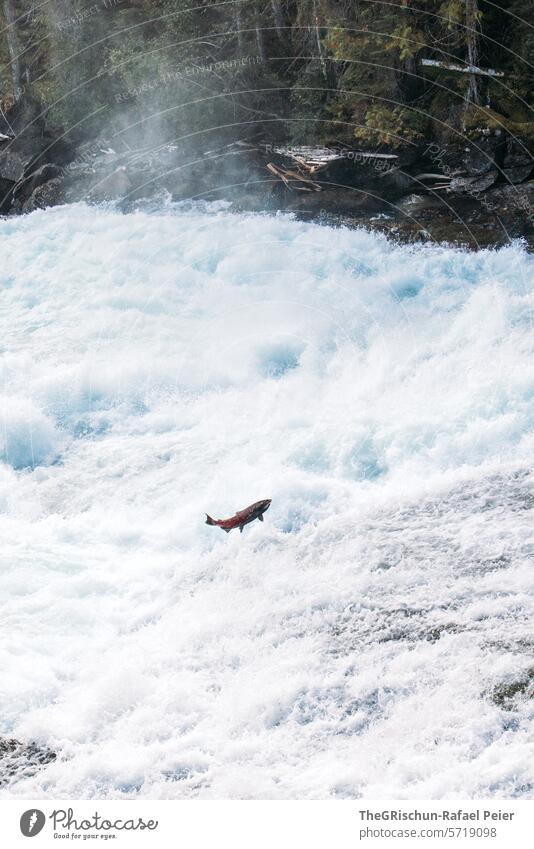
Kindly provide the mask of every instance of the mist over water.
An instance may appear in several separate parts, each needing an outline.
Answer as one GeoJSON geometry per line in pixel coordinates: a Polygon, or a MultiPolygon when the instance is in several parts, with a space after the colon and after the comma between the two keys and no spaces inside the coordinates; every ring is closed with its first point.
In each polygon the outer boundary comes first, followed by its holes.
{"type": "Polygon", "coordinates": [[[3,794],[30,798],[351,798],[529,797],[533,796],[532,674],[532,569],[533,258],[518,245],[473,254],[441,246],[399,247],[372,233],[299,223],[287,216],[231,215],[220,202],[122,214],[110,207],[71,206],[0,221],[2,357],[0,452],[0,597],[0,734],[38,742],[56,751],[59,759],[32,777],[15,780],[3,794]],[[222,518],[263,497],[274,499],[264,521],[228,535],[203,524],[205,511],[222,518]]]}

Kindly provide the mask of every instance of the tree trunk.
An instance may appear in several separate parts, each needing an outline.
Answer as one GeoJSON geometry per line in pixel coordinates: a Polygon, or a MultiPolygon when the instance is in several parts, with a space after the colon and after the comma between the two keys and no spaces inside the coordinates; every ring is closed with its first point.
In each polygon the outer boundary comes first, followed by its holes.
{"type": "Polygon", "coordinates": [[[320,35],[319,17],[318,13],[317,0],[313,0],[314,34],[319,58],[324,79],[328,82],[328,74],[327,65],[324,56],[320,35]]]}
{"type": "Polygon", "coordinates": [[[285,22],[280,0],[271,0],[271,4],[275,26],[277,34],[280,40],[284,40],[285,36],[285,22]]]}
{"type": "Polygon", "coordinates": [[[261,16],[257,1],[254,5],[255,30],[258,53],[261,62],[265,64],[266,58],[265,48],[261,16]]]}
{"type": "Polygon", "coordinates": [[[16,25],[16,15],[14,7],[13,0],[3,0],[3,7],[6,26],[6,37],[10,59],[11,72],[13,85],[13,93],[15,100],[19,100],[22,94],[23,89],[22,78],[22,72],[20,58],[20,49],[16,25]]]}
{"type": "Polygon", "coordinates": [[[238,58],[242,58],[244,54],[243,36],[242,15],[242,10],[240,2],[238,2],[235,7],[235,22],[237,38],[237,46],[238,58]]]}
{"type": "MultiPolygon", "coordinates": [[[[467,63],[471,67],[478,67],[478,35],[477,31],[478,23],[478,4],[477,0],[465,0],[466,4],[466,28],[467,63]]],[[[480,104],[480,97],[479,83],[475,73],[470,73],[466,97],[468,103],[480,104]]]]}

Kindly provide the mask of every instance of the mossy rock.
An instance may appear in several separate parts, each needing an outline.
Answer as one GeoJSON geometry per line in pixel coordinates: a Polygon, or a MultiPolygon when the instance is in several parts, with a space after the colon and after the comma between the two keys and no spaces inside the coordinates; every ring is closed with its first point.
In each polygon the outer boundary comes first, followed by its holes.
{"type": "Polygon", "coordinates": [[[481,130],[486,131],[502,132],[526,142],[534,142],[534,121],[517,121],[500,113],[493,109],[471,106],[464,114],[464,124],[466,128],[466,133],[468,137],[479,135],[481,130]]]}

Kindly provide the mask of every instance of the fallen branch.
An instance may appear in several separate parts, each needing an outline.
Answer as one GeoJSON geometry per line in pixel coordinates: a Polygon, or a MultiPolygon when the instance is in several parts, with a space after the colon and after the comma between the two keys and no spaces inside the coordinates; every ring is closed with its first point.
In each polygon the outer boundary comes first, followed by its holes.
{"type": "Polygon", "coordinates": [[[282,168],[271,162],[266,167],[268,171],[277,177],[291,190],[306,191],[321,191],[321,187],[308,176],[299,172],[282,168]],[[304,186],[294,185],[292,183],[304,183],[304,186]]]}
{"type": "Polygon", "coordinates": [[[294,156],[295,161],[311,175],[315,174],[325,169],[326,169],[328,163],[314,163],[307,161],[301,156],[294,156]]]}
{"type": "Polygon", "coordinates": [[[446,70],[455,72],[494,77],[504,77],[506,73],[492,69],[483,69],[473,65],[463,66],[430,59],[421,59],[421,65],[429,67],[435,67],[446,70]]]}
{"type": "Polygon", "coordinates": [[[443,174],[427,173],[423,173],[415,176],[414,179],[418,180],[422,180],[437,179],[435,180],[452,179],[448,176],[443,174]]]}

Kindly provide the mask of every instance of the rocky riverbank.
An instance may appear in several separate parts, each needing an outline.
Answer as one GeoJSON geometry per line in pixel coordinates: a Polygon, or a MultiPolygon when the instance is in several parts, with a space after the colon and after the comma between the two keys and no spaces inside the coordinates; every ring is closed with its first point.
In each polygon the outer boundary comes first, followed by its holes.
{"type": "Polygon", "coordinates": [[[524,143],[499,129],[474,133],[460,146],[441,146],[431,140],[400,151],[386,148],[359,150],[333,144],[320,148],[274,146],[257,140],[238,142],[202,152],[167,144],[135,150],[119,136],[72,143],[59,128],[50,126],[39,102],[26,96],[7,112],[0,126],[0,212],[4,215],[20,214],[63,203],[117,201],[127,208],[143,200],[165,196],[174,199],[226,199],[239,211],[290,211],[301,217],[377,229],[403,241],[444,241],[473,248],[503,244],[514,238],[523,238],[531,248],[534,243],[534,159],[524,143]]]}

